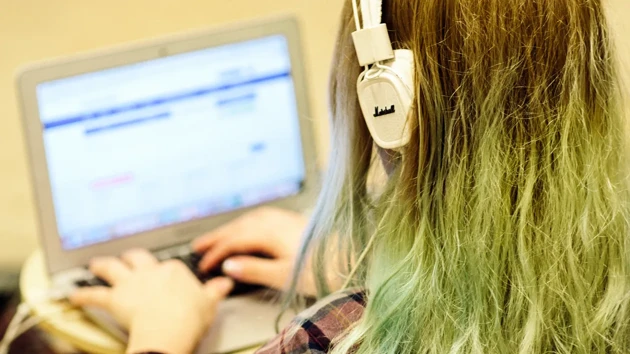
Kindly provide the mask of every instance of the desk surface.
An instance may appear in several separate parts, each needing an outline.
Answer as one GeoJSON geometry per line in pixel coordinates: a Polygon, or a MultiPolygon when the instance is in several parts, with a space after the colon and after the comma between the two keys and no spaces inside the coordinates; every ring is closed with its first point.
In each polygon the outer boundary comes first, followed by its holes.
{"type": "MultiPolygon", "coordinates": [[[[65,302],[41,301],[42,296],[48,290],[50,283],[46,270],[42,253],[38,250],[28,258],[23,267],[20,278],[20,288],[23,300],[30,305],[34,314],[46,319],[41,324],[41,328],[52,335],[67,342],[79,349],[90,353],[105,354],[124,353],[125,348],[124,344],[98,327],[87,319],[80,310],[74,308],[65,302]]],[[[238,354],[249,354],[255,352],[254,349],[241,352],[238,354]]]]}

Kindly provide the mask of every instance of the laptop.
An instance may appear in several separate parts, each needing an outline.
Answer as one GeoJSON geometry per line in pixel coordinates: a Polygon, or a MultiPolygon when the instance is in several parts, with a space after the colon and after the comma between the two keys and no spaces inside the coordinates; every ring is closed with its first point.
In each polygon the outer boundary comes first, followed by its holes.
{"type": "MultiPolygon", "coordinates": [[[[148,248],[161,259],[176,258],[192,263],[189,245],[191,240],[257,207],[269,205],[305,212],[314,203],[318,189],[318,175],[298,24],[293,17],[281,17],[207,31],[182,34],[133,44],[97,53],[31,65],[20,72],[17,81],[38,217],[40,240],[53,287],[67,291],[96,281],[86,269],[89,260],[96,256],[118,255],[130,248],[148,248]]],[[[199,352],[228,352],[262,343],[274,336],[278,305],[270,301],[264,290],[233,295],[220,305],[217,319],[200,348],[199,352]]],[[[112,320],[95,309],[86,309],[87,313],[107,330],[124,340],[126,335],[112,320]]]]}

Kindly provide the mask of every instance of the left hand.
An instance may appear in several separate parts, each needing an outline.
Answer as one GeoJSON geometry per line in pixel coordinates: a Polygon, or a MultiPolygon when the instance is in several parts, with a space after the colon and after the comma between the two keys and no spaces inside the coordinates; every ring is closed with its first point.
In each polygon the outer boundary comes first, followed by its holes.
{"type": "MultiPolygon", "coordinates": [[[[285,289],[289,282],[301,243],[301,237],[307,225],[308,219],[300,213],[277,208],[265,207],[247,213],[240,217],[195,240],[192,245],[194,251],[204,255],[199,265],[201,271],[207,271],[221,265],[224,274],[240,282],[262,285],[279,290],[285,289]],[[254,253],[262,253],[269,258],[254,257],[254,253]]],[[[299,285],[299,292],[306,294],[315,294],[314,281],[304,276],[299,285]]],[[[310,271],[304,273],[310,275],[310,271]]]]}
{"type": "Polygon", "coordinates": [[[182,262],[172,260],[161,263],[146,250],[133,250],[123,254],[121,258],[107,257],[94,259],[90,264],[90,271],[110,284],[112,288],[102,287],[95,287],[79,289],[71,296],[70,301],[77,306],[95,306],[110,312],[120,324],[129,330],[128,353],[152,351],[171,353],[191,353],[213,320],[218,303],[232,290],[233,282],[226,278],[216,278],[203,285],[182,262]]]}

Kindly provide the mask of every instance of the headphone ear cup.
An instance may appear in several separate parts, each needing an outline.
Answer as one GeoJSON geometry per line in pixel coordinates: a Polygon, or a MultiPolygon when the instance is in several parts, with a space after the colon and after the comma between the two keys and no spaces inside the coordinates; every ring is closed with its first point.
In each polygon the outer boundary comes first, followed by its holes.
{"type": "Polygon", "coordinates": [[[358,96],[364,118],[371,134],[376,144],[385,149],[398,149],[408,144],[411,138],[411,133],[414,125],[409,116],[410,109],[412,105],[413,61],[413,54],[409,51],[395,51],[399,52],[396,58],[383,64],[380,68],[373,68],[361,75],[357,87],[358,96]]]}
{"type": "Polygon", "coordinates": [[[415,61],[414,63],[415,58],[413,52],[410,50],[394,50],[395,59],[385,62],[384,65],[390,68],[400,79],[408,90],[410,96],[414,96],[415,61]]]}

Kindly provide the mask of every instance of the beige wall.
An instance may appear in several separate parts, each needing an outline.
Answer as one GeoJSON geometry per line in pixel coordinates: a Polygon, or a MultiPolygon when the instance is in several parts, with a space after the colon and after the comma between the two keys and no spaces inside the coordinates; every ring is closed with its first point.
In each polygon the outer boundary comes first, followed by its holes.
{"type": "Polygon", "coordinates": [[[630,33],[630,0],[609,0],[605,1],[610,5],[607,7],[609,20],[613,29],[613,34],[616,41],[622,66],[621,68],[624,74],[624,78],[630,90],[630,36],[627,35],[630,33]]]}
{"type": "MultiPolygon", "coordinates": [[[[17,268],[26,255],[36,247],[36,227],[26,167],[13,84],[13,74],[16,68],[26,62],[114,45],[122,42],[157,36],[167,33],[208,26],[280,12],[293,12],[298,14],[304,23],[305,44],[314,108],[313,112],[317,122],[320,152],[327,153],[326,98],[326,79],[339,9],[344,0],[94,0],[0,0],[0,245],[0,270],[4,267],[17,268]]],[[[612,21],[618,35],[621,56],[630,73],[630,37],[624,37],[630,30],[630,0],[608,0],[612,21]]]]}
{"type": "Polygon", "coordinates": [[[281,13],[296,13],[302,21],[310,90],[313,101],[313,111],[317,124],[320,150],[325,151],[327,146],[326,93],[327,76],[341,0],[88,0],[0,0],[0,273],[4,267],[17,269],[22,261],[37,246],[35,218],[34,214],[13,84],[13,76],[17,67],[27,62],[110,46],[125,42],[191,29],[219,25],[223,23],[281,13]]]}

